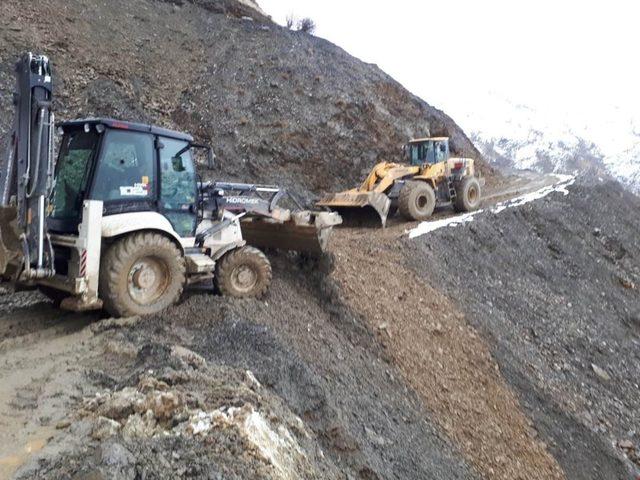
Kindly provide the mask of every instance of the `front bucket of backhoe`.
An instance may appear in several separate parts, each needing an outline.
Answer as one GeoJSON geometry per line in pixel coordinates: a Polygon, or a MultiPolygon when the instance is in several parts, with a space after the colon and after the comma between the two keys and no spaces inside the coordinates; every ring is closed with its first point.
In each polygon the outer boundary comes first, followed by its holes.
{"type": "Polygon", "coordinates": [[[343,221],[337,213],[323,212],[299,211],[291,214],[291,218],[283,222],[275,221],[271,219],[253,218],[241,221],[242,234],[248,244],[261,248],[272,248],[284,250],[303,252],[315,256],[321,255],[326,249],[332,228],[343,221]]]}
{"type": "Polygon", "coordinates": [[[372,224],[385,226],[391,203],[387,195],[383,193],[373,192],[359,192],[353,191],[327,195],[315,205],[322,207],[326,207],[341,214],[345,224],[354,224],[359,226],[372,224]]]}
{"type": "Polygon", "coordinates": [[[10,267],[11,265],[15,266],[22,255],[22,252],[16,224],[17,212],[15,207],[0,207],[0,277],[5,276],[12,276],[14,273],[10,267]]]}

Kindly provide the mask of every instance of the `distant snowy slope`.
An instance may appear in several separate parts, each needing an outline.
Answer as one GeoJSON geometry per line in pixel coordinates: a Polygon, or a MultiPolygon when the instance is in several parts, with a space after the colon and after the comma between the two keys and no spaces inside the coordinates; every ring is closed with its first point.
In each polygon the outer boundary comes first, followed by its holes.
{"type": "Polygon", "coordinates": [[[598,123],[584,123],[575,116],[554,114],[548,111],[540,111],[525,105],[515,103],[493,94],[485,97],[477,96],[472,104],[466,104],[464,112],[453,110],[455,116],[477,147],[489,161],[502,168],[530,169],[547,173],[566,173],[587,172],[612,175],[639,194],[640,190],[640,123],[614,108],[604,114],[598,123]]]}

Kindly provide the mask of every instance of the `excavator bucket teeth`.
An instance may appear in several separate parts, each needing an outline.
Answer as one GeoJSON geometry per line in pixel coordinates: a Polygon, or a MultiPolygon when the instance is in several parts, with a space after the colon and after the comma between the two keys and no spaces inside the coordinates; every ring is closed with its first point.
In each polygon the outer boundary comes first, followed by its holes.
{"type": "Polygon", "coordinates": [[[337,213],[323,212],[299,211],[291,214],[291,218],[283,223],[271,219],[251,218],[241,222],[243,236],[247,243],[260,248],[271,248],[303,252],[315,256],[321,255],[326,249],[332,228],[343,221],[337,213]]]}
{"type": "Polygon", "coordinates": [[[376,225],[380,222],[384,228],[385,226],[391,203],[390,199],[384,193],[372,192],[345,192],[328,195],[321,199],[316,205],[320,207],[326,207],[339,213],[343,216],[345,223],[363,225],[369,224],[373,221],[376,225]]]}
{"type": "Polygon", "coordinates": [[[0,277],[9,273],[9,266],[16,263],[22,254],[19,237],[17,232],[16,221],[17,212],[15,207],[0,207],[0,277]]]}

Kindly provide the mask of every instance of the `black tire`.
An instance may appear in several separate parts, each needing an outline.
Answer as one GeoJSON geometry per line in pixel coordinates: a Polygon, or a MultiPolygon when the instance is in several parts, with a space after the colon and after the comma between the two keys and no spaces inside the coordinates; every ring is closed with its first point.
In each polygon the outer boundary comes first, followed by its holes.
{"type": "Polygon", "coordinates": [[[436,205],[436,199],[434,190],[428,183],[421,181],[411,181],[405,183],[399,194],[398,201],[398,208],[401,214],[406,218],[410,220],[423,221],[431,217],[436,205]]]}
{"type": "Polygon", "coordinates": [[[101,260],[99,284],[99,296],[103,301],[105,311],[114,316],[152,315],[159,312],[173,304],[180,298],[185,284],[186,267],[184,258],[179,248],[168,238],[160,234],[149,232],[142,232],[129,235],[118,240],[109,247],[101,260]]]}
{"type": "Polygon", "coordinates": [[[50,300],[51,300],[55,307],[59,307],[63,300],[71,295],[70,293],[50,287],[42,285],[38,287],[39,292],[46,296],[50,300]]]}
{"type": "Polygon", "coordinates": [[[253,247],[242,247],[226,253],[217,263],[215,275],[215,282],[221,294],[227,296],[238,298],[258,298],[263,296],[269,288],[272,278],[272,270],[271,265],[264,253],[253,247]]]}
{"type": "Polygon", "coordinates": [[[468,212],[476,210],[479,208],[481,201],[481,187],[477,177],[470,176],[462,179],[456,186],[456,198],[454,203],[454,207],[457,212],[468,212]]]}

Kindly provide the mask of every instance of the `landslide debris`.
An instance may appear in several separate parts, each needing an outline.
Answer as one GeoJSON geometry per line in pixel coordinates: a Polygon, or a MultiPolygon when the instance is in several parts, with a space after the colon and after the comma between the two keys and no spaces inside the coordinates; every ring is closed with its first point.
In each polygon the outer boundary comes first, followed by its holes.
{"type": "Polygon", "coordinates": [[[640,440],[640,349],[640,297],[636,286],[640,280],[640,199],[615,182],[579,177],[566,196],[558,192],[540,200],[496,214],[488,213],[475,217],[473,222],[454,228],[441,229],[412,241],[402,241],[403,264],[416,273],[421,281],[437,287],[461,308],[468,322],[486,338],[501,371],[551,452],[571,479],[634,479],[640,472],[636,450],[640,440]]]}
{"type": "Polygon", "coordinates": [[[417,395],[408,386],[366,325],[339,301],[333,284],[327,281],[325,264],[319,265],[277,255],[272,258],[274,265],[274,284],[266,301],[237,301],[194,294],[176,309],[145,324],[154,334],[171,342],[177,341],[179,335],[183,344],[212,363],[252,371],[261,384],[279,396],[316,436],[324,456],[345,477],[378,479],[409,478],[470,479],[479,477],[459,455],[458,449],[436,428],[417,395]]]}
{"type": "MultiPolygon", "coordinates": [[[[371,331],[378,332],[378,337],[406,381],[419,395],[436,422],[455,442],[469,461],[476,466],[484,478],[511,480],[536,478],[561,479],[565,477],[560,467],[541,441],[500,372],[500,368],[491,355],[490,346],[467,321],[456,305],[440,291],[428,285],[404,264],[401,239],[390,240],[391,232],[373,234],[361,229],[344,229],[334,240],[336,267],[332,275],[338,283],[340,299],[360,315],[371,331]]],[[[410,252],[411,246],[404,245],[410,252]]]]}

